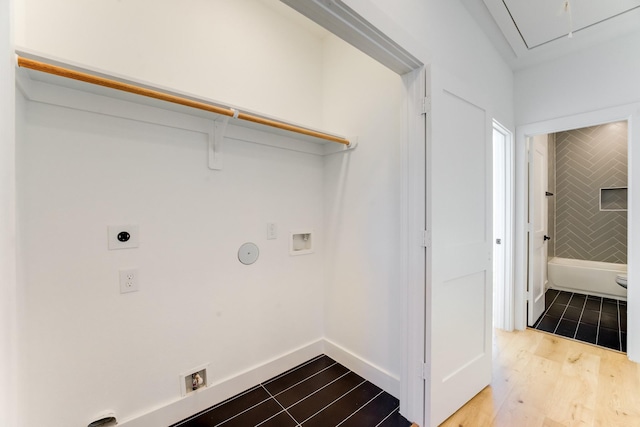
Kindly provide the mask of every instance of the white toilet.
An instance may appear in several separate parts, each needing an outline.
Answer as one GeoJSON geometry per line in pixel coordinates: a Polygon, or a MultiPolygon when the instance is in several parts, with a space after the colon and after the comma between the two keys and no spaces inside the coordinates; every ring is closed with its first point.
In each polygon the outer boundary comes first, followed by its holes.
{"type": "Polygon", "coordinates": [[[626,289],[627,289],[627,275],[626,275],[621,274],[616,276],[616,283],[622,287],[626,289]]]}

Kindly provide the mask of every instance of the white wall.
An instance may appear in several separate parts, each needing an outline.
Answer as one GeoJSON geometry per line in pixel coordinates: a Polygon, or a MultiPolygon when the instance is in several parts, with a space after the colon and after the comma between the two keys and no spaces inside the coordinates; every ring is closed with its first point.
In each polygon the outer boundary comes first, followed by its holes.
{"type": "Polygon", "coordinates": [[[459,1],[431,0],[428,18],[429,40],[435,66],[446,71],[469,87],[473,87],[479,97],[489,100],[487,107],[495,119],[512,131],[514,130],[514,97],[513,86],[514,78],[512,70],[504,61],[474,19],[459,1]]]}
{"type": "Polygon", "coordinates": [[[282,16],[258,0],[227,1],[223,0],[189,0],[181,2],[145,0],[90,2],[79,0],[50,1],[42,0],[19,0],[17,4],[18,19],[16,33],[16,45],[72,61],[189,93],[311,126],[317,126],[321,124],[320,105],[315,101],[321,97],[321,39],[282,16]]]}
{"type": "Polygon", "coordinates": [[[495,118],[512,131],[514,127],[514,115],[513,72],[505,62],[474,19],[459,1],[441,0],[402,0],[391,2],[383,0],[346,0],[345,2],[372,22],[376,26],[387,31],[397,40],[405,43],[410,52],[426,64],[431,64],[446,71],[468,84],[485,93],[491,100],[495,118]]]}
{"type": "MultiPolygon", "coordinates": [[[[325,67],[324,116],[327,127],[345,129],[348,136],[358,136],[358,148],[345,155],[334,155],[326,158],[324,204],[326,236],[325,331],[326,338],[381,369],[399,381],[401,362],[401,302],[399,262],[400,226],[400,144],[404,91],[401,77],[332,36],[325,41],[324,52],[325,67]]],[[[397,388],[390,391],[397,395],[397,388]]]]}
{"type": "Polygon", "coordinates": [[[211,381],[220,381],[322,337],[322,213],[322,157],[236,141],[226,142],[224,171],[212,171],[206,168],[206,139],[202,134],[35,103],[28,104],[27,131],[18,153],[19,222],[22,283],[26,289],[26,322],[23,339],[27,350],[22,366],[23,380],[39,386],[27,389],[24,426],[67,426],[88,424],[90,416],[110,407],[123,419],[179,398],[178,374],[209,361],[211,381]],[[140,248],[107,251],[107,225],[136,224],[140,226],[140,248]],[[288,254],[287,230],[310,228],[317,233],[315,254],[293,257],[288,254]],[[118,269],[139,268],[141,292],[119,295],[118,269]],[[237,248],[246,241],[257,242],[261,251],[258,263],[243,267],[237,260],[237,248]],[[276,240],[266,241],[266,222],[277,222],[281,236],[276,240]]]}
{"type": "Polygon", "coordinates": [[[515,72],[516,113],[517,124],[522,125],[601,109],[640,101],[640,86],[637,79],[640,74],[640,58],[638,54],[640,43],[640,33],[634,33],[557,60],[515,72]]]}
{"type": "Polygon", "coordinates": [[[11,427],[17,426],[15,417],[17,401],[15,392],[16,382],[16,351],[17,347],[16,330],[16,290],[15,203],[15,169],[14,162],[15,136],[14,64],[12,28],[12,1],[2,1],[0,5],[0,199],[0,425],[11,427]]]}
{"type": "MultiPolygon", "coordinates": [[[[203,134],[31,102],[29,106],[17,160],[19,212],[20,280],[25,292],[20,340],[24,351],[20,369],[26,383],[39,384],[22,393],[21,426],[83,426],[104,409],[114,409],[120,421],[179,400],[178,374],[210,361],[211,381],[217,382],[245,372],[323,337],[323,157],[232,140],[225,143],[224,171],[207,170],[206,138],[203,134]],[[132,224],[140,225],[140,249],[107,251],[107,225],[132,224]],[[314,229],[315,254],[291,257],[288,252],[288,231],[314,229]],[[142,288],[137,294],[118,294],[118,269],[139,268],[142,288]],[[256,241],[261,251],[259,262],[247,268],[237,261],[237,248],[246,241],[256,241]],[[280,238],[266,241],[266,222],[277,222],[280,238]]],[[[171,3],[137,2],[89,4],[68,0],[52,10],[46,1],[25,0],[21,5],[20,44],[26,48],[166,86],[225,101],[291,120],[318,125],[322,118],[322,41],[315,35],[287,21],[259,2],[194,1],[169,10],[171,3]],[[202,67],[191,72],[184,65],[195,63],[202,67]],[[175,26],[160,27],[170,19],[175,26]]],[[[278,140],[274,135],[263,135],[264,140],[278,140]]]]}
{"type": "MultiPolygon", "coordinates": [[[[640,264],[640,226],[632,217],[640,208],[640,157],[635,149],[640,145],[640,133],[637,129],[640,121],[640,86],[637,79],[640,74],[640,59],[637,54],[640,48],[640,33],[628,35],[560,59],[516,72],[515,84],[517,123],[520,128],[539,133],[545,133],[598,124],[603,120],[610,121],[630,119],[629,161],[630,204],[629,239],[628,254],[629,274],[633,283],[640,264]]],[[[629,315],[628,354],[632,360],[640,361],[640,330],[633,330],[633,325],[640,325],[640,293],[631,288],[628,292],[629,315]]]]}

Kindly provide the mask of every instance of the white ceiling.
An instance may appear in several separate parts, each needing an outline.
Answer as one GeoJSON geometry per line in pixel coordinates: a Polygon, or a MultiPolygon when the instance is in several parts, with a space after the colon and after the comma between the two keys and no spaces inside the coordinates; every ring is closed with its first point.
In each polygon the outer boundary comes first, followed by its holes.
{"type": "Polygon", "coordinates": [[[632,32],[640,31],[640,0],[569,0],[569,7],[565,7],[566,0],[461,0],[483,29],[508,63],[515,69],[531,66],[632,32]],[[571,31],[573,37],[567,37],[571,31]]]}

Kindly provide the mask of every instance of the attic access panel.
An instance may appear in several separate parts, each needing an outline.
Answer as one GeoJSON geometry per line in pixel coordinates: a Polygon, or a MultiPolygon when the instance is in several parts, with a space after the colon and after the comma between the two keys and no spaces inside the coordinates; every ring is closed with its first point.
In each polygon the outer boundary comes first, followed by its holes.
{"type": "Polygon", "coordinates": [[[617,0],[593,1],[569,0],[571,12],[571,19],[565,9],[565,0],[502,0],[502,1],[527,48],[532,49],[568,35],[570,31],[576,32],[617,17],[636,9],[640,9],[640,0],[617,0]]]}

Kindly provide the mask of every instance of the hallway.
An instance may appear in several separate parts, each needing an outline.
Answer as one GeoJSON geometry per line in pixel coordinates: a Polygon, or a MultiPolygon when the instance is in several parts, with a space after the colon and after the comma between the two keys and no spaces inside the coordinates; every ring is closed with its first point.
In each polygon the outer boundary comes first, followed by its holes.
{"type": "Polygon", "coordinates": [[[606,426],[631,427],[640,425],[640,365],[630,362],[624,354],[573,341],[530,329],[514,332],[494,331],[493,366],[493,378],[491,386],[486,388],[440,426],[445,427],[510,427],[517,426],[540,427],[587,426],[596,427],[606,426]]]}

